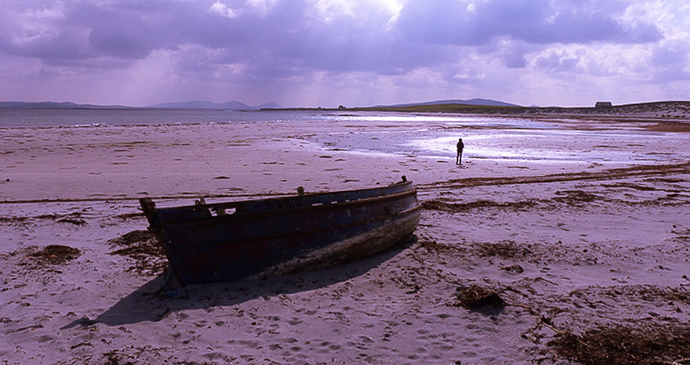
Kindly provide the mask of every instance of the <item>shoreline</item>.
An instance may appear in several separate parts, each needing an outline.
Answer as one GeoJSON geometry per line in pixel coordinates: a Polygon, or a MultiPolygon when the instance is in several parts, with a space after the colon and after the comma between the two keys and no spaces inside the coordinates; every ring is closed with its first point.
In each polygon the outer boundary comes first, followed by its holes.
{"type": "Polygon", "coordinates": [[[528,118],[579,118],[588,119],[595,118],[607,120],[620,120],[629,121],[634,120],[660,122],[673,121],[686,122],[690,121],[690,101],[660,101],[658,102],[650,102],[614,105],[603,107],[537,107],[509,106],[496,106],[461,104],[425,104],[406,106],[345,107],[335,108],[298,108],[260,109],[267,111],[299,111],[358,112],[362,111],[373,112],[429,113],[458,114],[498,117],[521,116],[528,118]]]}
{"type": "MultiPolygon", "coordinates": [[[[667,362],[690,357],[690,346],[681,333],[690,333],[690,264],[687,258],[690,253],[690,154],[684,129],[655,133],[630,123],[617,124],[588,118],[567,147],[581,155],[596,146],[605,151],[623,151],[632,155],[629,162],[488,160],[471,156],[455,167],[453,145],[447,158],[353,153],[346,149],[352,134],[370,133],[376,146],[384,133],[401,133],[422,126],[453,135],[467,135],[471,130],[434,123],[379,121],[373,123],[319,122],[152,126],[9,131],[5,136],[5,172],[11,181],[0,183],[1,269],[6,275],[0,285],[1,319],[0,363],[51,364],[153,363],[165,361],[174,364],[379,363],[592,364],[633,354],[642,363],[660,359],[667,362]],[[330,269],[235,283],[191,286],[180,292],[161,291],[165,261],[145,231],[147,224],[136,199],[149,195],[165,198],[165,204],[190,203],[201,195],[246,199],[293,192],[300,185],[311,191],[351,189],[398,181],[403,174],[416,183],[424,212],[416,233],[417,241],[366,259],[330,269]],[[504,301],[504,306],[467,308],[467,297],[471,291],[494,293],[504,301]],[[617,339],[632,345],[625,354],[605,345],[604,339],[617,339]],[[591,139],[603,130],[617,131],[592,144],[591,139]],[[344,138],[327,139],[340,132],[344,138]]],[[[537,138],[529,141],[539,151],[550,151],[550,140],[537,138]]],[[[573,128],[566,120],[553,126],[573,128]]]]}
{"type": "MultiPolygon", "coordinates": [[[[159,125],[199,124],[216,123],[235,123],[223,119],[213,122],[206,122],[202,120],[225,114],[255,115],[263,113],[290,113],[294,112],[331,113],[335,116],[346,116],[350,113],[377,113],[419,115],[454,115],[503,118],[516,117],[524,119],[549,120],[558,121],[564,119],[570,119],[627,122],[642,122],[672,124],[684,131],[688,131],[690,120],[690,101],[661,101],[616,105],[601,107],[549,107],[497,106],[462,104],[423,104],[406,106],[342,107],[337,108],[309,107],[269,108],[243,110],[229,109],[195,108],[122,107],[118,108],[91,106],[68,108],[59,107],[55,108],[48,107],[34,108],[0,107],[0,112],[54,112],[59,113],[82,112],[128,113],[133,112],[150,113],[183,113],[188,119],[174,122],[157,124],[143,123],[142,126],[159,125]],[[196,114],[208,114],[200,120],[196,114]],[[189,119],[198,121],[189,123],[189,119]]],[[[79,125],[51,126],[0,125],[0,129],[25,128],[80,127],[98,127],[104,124],[98,122],[79,125]]],[[[139,125],[127,123],[107,125],[112,126],[139,125]]]]}

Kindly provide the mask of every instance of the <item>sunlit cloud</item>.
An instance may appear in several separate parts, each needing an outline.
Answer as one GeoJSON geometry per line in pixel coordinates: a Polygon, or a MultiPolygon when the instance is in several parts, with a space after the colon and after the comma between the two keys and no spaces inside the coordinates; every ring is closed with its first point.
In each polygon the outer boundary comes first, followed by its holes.
{"type": "MultiPolygon", "coordinates": [[[[36,89],[35,95],[50,99],[47,90],[69,89],[74,101],[143,105],[187,98],[223,101],[233,99],[256,104],[272,100],[282,104],[379,104],[392,101],[409,102],[438,98],[446,99],[484,97],[525,104],[588,104],[600,98],[601,90],[619,90],[620,101],[683,98],[680,83],[688,82],[690,42],[690,6],[679,0],[619,0],[603,2],[592,0],[222,0],[117,1],[93,0],[7,0],[0,15],[0,82],[18,84],[22,75],[36,75],[26,79],[20,90],[36,89]],[[139,89],[153,92],[119,93],[113,86],[139,89]],[[568,83],[577,84],[578,93],[568,93],[568,83]]],[[[2,88],[0,99],[26,98],[32,93],[15,93],[13,88],[2,88]]]]}
{"type": "Polygon", "coordinates": [[[215,1],[217,2],[213,3],[209,9],[209,11],[230,19],[237,17],[237,15],[236,11],[220,1],[215,1]]]}

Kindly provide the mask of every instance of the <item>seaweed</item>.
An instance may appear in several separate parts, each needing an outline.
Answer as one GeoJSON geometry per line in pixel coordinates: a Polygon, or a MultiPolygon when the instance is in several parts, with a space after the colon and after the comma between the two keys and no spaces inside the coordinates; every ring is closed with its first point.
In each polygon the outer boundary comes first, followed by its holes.
{"type": "Polygon", "coordinates": [[[82,254],[81,250],[71,247],[63,245],[49,245],[40,250],[29,254],[29,256],[44,264],[60,265],[77,258],[82,254]]]}
{"type": "Polygon", "coordinates": [[[488,242],[484,243],[478,243],[474,246],[478,256],[483,257],[498,257],[504,259],[516,259],[525,258],[532,254],[532,246],[528,244],[520,245],[513,241],[501,241],[503,242],[491,243],[488,242]]]}
{"type": "Polygon", "coordinates": [[[642,324],[644,325],[634,327],[622,325],[602,326],[588,330],[579,336],[570,332],[559,332],[547,345],[553,348],[558,355],[584,365],[604,364],[643,365],[670,364],[680,359],[690,357],[690,325],[682,325],[642,324]]]}
{"type": "Polygon", "coordinates": [[[458,301],[449,305],[454,306],[464,307],[463,308],[488,314],[496,314],[501,312],[506,305],[505,300],[495,291],[476,285],[471,285],[466,287],[462,286],[456,289],[455,296],[458,301]]]}
{"type": "Polygon", "coordinates": [[[166,256],[164,250],[159,244],[154,235],[147,231],[137,230],[128,233],[120,237],[110,240],[109,243],[114,246],[121,246],[122,248],[110,252],[111,255],[127,256],[135,260],[135,264],[128,269],[131,270],[143,275],[155,275],[164,271],[167,267],[167,262],[162,259],[166,256]]]}

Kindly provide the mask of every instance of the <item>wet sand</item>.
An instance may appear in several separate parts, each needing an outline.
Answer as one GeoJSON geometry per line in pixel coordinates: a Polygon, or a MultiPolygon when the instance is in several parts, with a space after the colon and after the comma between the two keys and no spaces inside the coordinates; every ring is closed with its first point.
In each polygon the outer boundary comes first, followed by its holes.
{"type": "MultiPolygon", "coordinates": [[[[252,123],[73,128],[1,129],[3,159],[0,180],[0,270],[4,275],[0,288],[0,363],[41,364],[166,363],[179,364],[365,363],[388,364],[627,363],[671,362],[690,356],[687,334],[690,330],[690,262],[690,151],[686,124],[585,119],[576,123],[571,120],[553,120],[554,131],[579,131],[567,145],[568,151],[631,151],[627,158],[614,160],[508,159],[482,157],[479,138],[467,145],[463,166],[455,166],[452,143],[446,156],[432,148],[424,155],[351,151],[351,133],[371,136],[425,129],[437,131],[436,140],[485,135],[491,130],[436,122],[382,120],[375,122],[252,123]],[[191,286],[178,291],[161,290],[165,262],[148,234],[136,198],[155,197],[161,206],[189,202],[203,194],[208,200],[244,199],[289,193],[301,185],[308,191],[351,189],[398,181],[403,174],[416,183],[424,210],[416,241],[371,258],[332,269],[236,283],[191,286]],[[501,299],[471,305],[468,297],[486,292],[501,299]],[[605,144],[591,145],[596,133],[613,132],[605,135],[605,144]],[[628,347],[616,352],[617,338],[628,347]]],[[[554,148],[548,139],[534,138],[526,148],[547,154],[554,148]]]]}

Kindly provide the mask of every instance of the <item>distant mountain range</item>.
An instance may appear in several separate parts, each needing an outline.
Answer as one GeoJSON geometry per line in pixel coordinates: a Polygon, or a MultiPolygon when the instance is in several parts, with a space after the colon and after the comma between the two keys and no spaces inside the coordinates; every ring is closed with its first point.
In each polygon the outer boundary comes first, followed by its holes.
{"type": "Polygon", "coordinates": [[[222,103],[216,103],[208,101],[191,101],[187,102],[167,103],[158,104],[147,107],[132,107],[117,105],[105,105],[79,104],[68,102],[0,102],[0,108],[35,109],[140,109],[151,108],[190,109],[208,109],[231,110],[256,110],[264,108],[281,108],[278,104],[272,102],[253,107],[237,101],[233,101],[222,103]]]}
{"type": "Polygon", "coordinates": [[[463,100],[442,100],[426,102],[417,103],[390,105],[386,107],[404,107],[419,106],[434,105],[457,104],[465,105],[486,106],[493,106],[516,107],[520,107],[520,105],[514,104],[493,100],[488,99],[474,98],[475,99],[463,100]]]}
{"type": "Polygon", "coordinates": [[[103,105],[79,104],[68,102],[0,102],[0,108],[34,109],[128,109],[131,107],[116,105],[111,105],[107,106],[103,105]]]}
{"type": "Polygon", "coordinates": [[[211,109],[234,110],[256,110],[266,108],[282,108],[276,103],[272,102],[266,103],[256,106],[250,106],[238,101],[232,101],[221,103],[217,103],[209,101],[190,101],[184,102],[163,103],[150,106],[152,108],[166,108],[189,109],[211,109]]]}
{"type": "MultiPolygon", "coordinates": [[[[402,110],[412,111],[419,110],[432,110],[450,112],[468,112],[468,107],[473,112],[480,112],[486,107],[486,112],[497,112],[496,107],[503,112],[518,113],[538,112],[543,113],[560,113],[564,112],[609,114],[616,113],[650,114],[669,115],[673,116],[690,114],[690,101],[674,101],[652,102],[618,105],[614,105],[603,108],[595,108],[594,105],[585,107],[542,107],[534,106],[524,107],[519,105],[488,99],[475,98],[467,100],[443,100],[415,103],[346,108],[354,110],[370,110],[374,109],[391,110],[398,108],[402,110]]],[[[0,102],[0,109],[105,109],[199,109],[240,110],[283,109],[279,104],[273,102],[252,106],[236,101],[221,103],[206,101],[194,101],[157,104],[147,107],[133,107],[118,105],[106,105],[78,104],[70,102],[0,102]]]]}
{"type": "MultiPolygon", "coordinates": [[[[237,101],[233,101],[222,103],[218,103],[207,101],[189,101],[187,102],[163,103],[150,106],[152,108],[171,108],[194,109],[215,109],[238,110],[276,109],[282,108],[279,104],[271,102],[253,107],[237,101]]],[[[482,106],[506,106],[519,107],[519,105],[486,99],[475,98],[468,100],[443,100],[419,103],[391,105],[384,107],[397,107],[420,106],[431,105],[458,104],[482,106]]]]}
{"type": "MultiPolygon", "coordinates": [[[[248,110],[271,109],[279,109],[283,107],[274,102],[270,102],[255,106],[250,106],[244,103],[237,101],[231,101],[222,103],[218,103],[209,101],[187,101],[185,102],[173,102],[156,104],[146,107],[133,107],[118,105],[106,105],[78,104],[70,102],[0,102],[0,108],[37,109],[142,109],[146,108],[167,109],[207,109],[230,110],[248,110]]],[[[375,107],[404,107],[434,105],[453,104],[459,104],[481,106],[508,106],[519,107],[519,105],[486,99],[475,98],[468,100],[442,100],[419,103],[415,103],[391,105],[380,105],[375,107]]]]}

